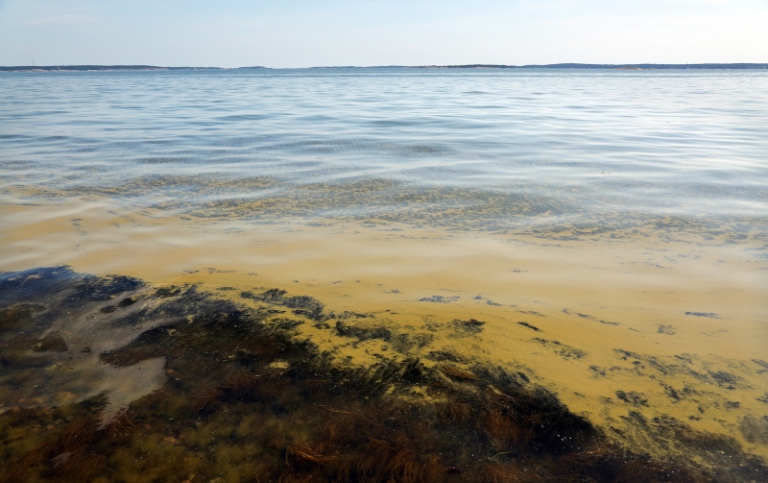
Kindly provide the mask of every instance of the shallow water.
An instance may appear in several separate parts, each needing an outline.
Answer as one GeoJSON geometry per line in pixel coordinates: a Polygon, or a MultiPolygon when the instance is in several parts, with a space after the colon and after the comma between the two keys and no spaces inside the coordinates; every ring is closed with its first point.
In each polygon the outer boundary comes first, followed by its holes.
{"type": "MultiPolygon", "coordinates": [[[[464,370],[478,364],[505,368],[552,392],[568,409],[596,426],[614,444],[659,458],[675,457],[709,470],[728,467],[710,448],[768,459],[768,350],[768,302],[768,75],[759,71],[549,71],[401,69],[315,69],[305,70],[196,72],[0,73],[0,272],[66,264],[81,272],[135,276],[156,287],[191,284],[253,309],[275,305],[259,295],[274,287],[321,301],[327,314],[362,314],[366,317],[333,317],[360,330],[387,330],[390,336],[350,340],[350,332],[307,322],[294,328],[295,340],[307,340],[345,366],[373,367],[384,359],[399,362],[418,357],[429,371],[448,360],[464,370]],[[478,333],[457,332],[454,320],[484,322],[478,333]],[[704,446],[693,434],[707,434],[723,444],[704,446]]],[[[93,383],[20,397],[5,378],[2,407],[24,406],[36,397],[51,405],[107,394],[104,421],[132,402],[106,382],[117,369],[95,356],[129,342],[109,327],[101,335],[105,348],[74,358],[93,383]]],[[[159,354],[142,362],[156,372],[159,354]]],[[[134,390],[138,397],[157,386],[134,390]]]]}

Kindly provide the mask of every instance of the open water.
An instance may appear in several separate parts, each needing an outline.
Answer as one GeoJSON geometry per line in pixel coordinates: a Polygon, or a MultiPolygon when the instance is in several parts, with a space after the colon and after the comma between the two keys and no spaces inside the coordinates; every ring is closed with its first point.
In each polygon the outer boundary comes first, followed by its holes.
{"type": "Polygon", "coordinates": [[[179,213],[208,214],[233,202],[288,202],[290,207],[239,212],[244,219],[274,216],[384,218],[413,223],[415,214],[428,216],[432,223],[490,229],[550,228],[562,224],[587,223],[599,230],[610,230],[672,216],[689,223],[729,223],[736,220],[764,225],[768,209],[766,157],[768,150],[768,75],[761,71],[613,71],[449,69],[313,69],[302,70],[58,73],[47,75],[12,73],[0,77],[0,126],[2,130],[3,179],[8,183],[22,183],[75,193],[111,192],[123,202],[145,207],[167,202],[179,213]]]}
{"type": "MultiPolygon", "coordinates": [[[[673,457],[713,478],[760,479],[768,456],[768,128],[768,73],[760,71],[333,68],[286,70],[0,73],[0,268],[7,318],[15,318],[21,303],[44,306],[61,318],[70,302],[26,289],[23,280],[65,277],[61,298],[80,283],[74,272],[24,270],[64,266],[100,277],[116,274],[136,277],[153,288],[190,287],[257,312],[260,323],[275,323],[296,340],[309,341],[348,369],[416,362],[454,384],[490,384],[477,367],[499,367],[545,389],[619,448],[665,460],[673,457]],[[286,326],[285,313],[298,319],[286,326]]],[[[168,323],[167,314],[142,324],[132,337],[110,325],[82,326],[130,305],[90,306],[87,318],[41,323],[35,342],[53,352],[84,344],[68,379],[50,375],[64,360],[57,354],[37,377],[30,374],[42,366],[10,361],[0,372],[0,417],[22,408],[81,406],[102,393],[101,428],[167,386],[171,372],[170,353],[118,363],[104,355],[123,348],[143,332],[168,323]],[[125,390],[114,386],[115,373],[133,368],[151,376],[125,390]],[[103,345],[84,341],[83,331],[98,335],[103,345]]],[[[313,435],[287,433],[283,442],[247,443],[279,449],[251,474],[229,475],[242,461],[230,454],[219,469],[201,464],[197,478],[277,478],[282,470],[316,477],[408,480],[404,468],[342,470],[313,435]]],[[[477,423],[498,464],[510,471],[537,472],[530,456],[504,456],[519,440],[477,423]]],[[[462,478],[455,464],[445,460],[434,475],[425,465],[411,481],[462,478]]],[[[402,400],[442,405],[439,390],[416,390],[411,379],[402,400]]],[[[89,289],[133,302],[149,296],[129,283],[114,289],[89,289]]],[[[226,386],[221,404],[241,404],[245,389],[226,386]]],[[[204,401],[195,406],[195,418],[214,418],[220,406],[204,401]]],[[[5,352],[22,327],[6,322],[5,352]]],[[[173,427],[170,444],[192,449],[173,427]]],[[[10,450],[9,461],[24,462],[25,447],[10,450]]],[[[40,453],[29,471],[48,471],[40,453]]],[[[291,367],[291,360],[272,360],[263,367],[291,367]]],[[[104,461],[88,475],[109,477],[104,461]]],[[[496,470],[465,468],[478,478],[496,470]]],[[[540,477],[558,477],[557,469],[541,469],[540,477]]],[[[485,410],[475,418],[489,422],[495,413],[485,410]]],[[[27,360],[23,351],[3,361],[27,360]]],[[[57,452],[80,454],[61,444],[57,452]]]]}

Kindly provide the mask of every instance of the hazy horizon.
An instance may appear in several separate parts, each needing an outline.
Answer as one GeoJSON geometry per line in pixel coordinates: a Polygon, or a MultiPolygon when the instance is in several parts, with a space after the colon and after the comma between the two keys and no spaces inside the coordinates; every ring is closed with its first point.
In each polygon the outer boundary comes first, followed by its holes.
{"type": "Polygon", "coordinates": [[[253,66],[284,68],[327,66],[406,66],[483,64],[522,65],[568,63],[620,64],[635,63],[681,64],[702,63],[768,63],[768,0],[657,0],[614,3],[603,0],[570,0],[516,1],[482,0],[469,6],[456,1],[423,0],[356,3],[345,0],[335,0],[318,5],[302,0],[277,4],[230,0],[214,5],[196,0],[185,2],[172,0],[160,3],[143,0],[116,2],[73,0],[65,3],[48,0],[0,0],[0,65],[130,65],[240,67],[253,66]]]}

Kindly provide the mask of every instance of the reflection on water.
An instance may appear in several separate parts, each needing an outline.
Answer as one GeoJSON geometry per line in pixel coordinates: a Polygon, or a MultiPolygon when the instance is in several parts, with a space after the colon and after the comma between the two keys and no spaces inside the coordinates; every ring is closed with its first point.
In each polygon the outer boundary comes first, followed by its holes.
{"type": "Polygon", "coordinates": [[[768,325],[768,191],[765,73],[558,72],[547,73],[319,70],[249,73],[82,73],[45,76],[2,74],[0,194],[0,439],[11,479],[89,480],[93,478],[281,481],[511,481],[542,478],[646,481],[765,480],[768,454],[768,325]]]}

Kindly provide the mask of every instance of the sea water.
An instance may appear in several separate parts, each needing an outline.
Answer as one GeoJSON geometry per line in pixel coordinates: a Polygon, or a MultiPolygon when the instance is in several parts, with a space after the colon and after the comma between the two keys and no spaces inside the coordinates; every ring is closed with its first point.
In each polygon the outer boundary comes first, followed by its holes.
{"type": "MultiPolygon", "coordinates": [[[[317,323],[300,325],[291,332],[353,367],[371,367],[385,358],[422,361],[429,369],[451,361],[463,370],[480,363],[503,367],[548,390],[623,447],[663,457],[682,454],[703,458],[708,468],[724,464],[682,434],[726,438],[747,455],[768,458],[768,349],[768,75],[764,71],[499,69],[332,68],[283,70],[0,73],[0,271],[15,273],[33,268],[67,266],[83,274],[135,276],[154,286],[194,287],[253,310],[278,303],[317,323]],[[318,311],[266,295],[271,288],[320,302],[324,314],[347,314],[341,327],[317,322],[318,311]],[[348,324],[388,337],[355,337],[348,324]],[[663,433],[670,424],[685,430],[663,433]]],[[[88,400],[98,393],[112,394],[110,415],[135,400],[105,382],[115,378],[105,368],[88,388],[62,382],[55,391],[29,390],[20,398],[8,381],[0,396],[1,408],[88,400]]],[[[122,332],[102,332],[111,351],[132,340],[122,332]]],[[[138,399],[162,386],[160,379],[133,391],[138,399]]],[[[153,374],[162,372],[163,360],[148,359],[153,374]]]]}

